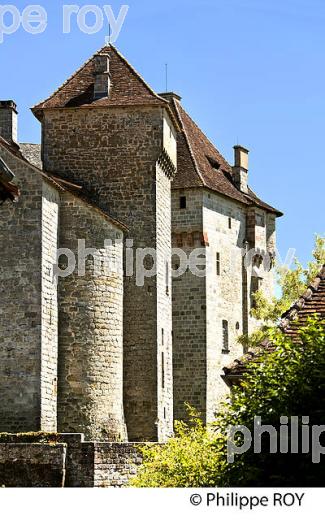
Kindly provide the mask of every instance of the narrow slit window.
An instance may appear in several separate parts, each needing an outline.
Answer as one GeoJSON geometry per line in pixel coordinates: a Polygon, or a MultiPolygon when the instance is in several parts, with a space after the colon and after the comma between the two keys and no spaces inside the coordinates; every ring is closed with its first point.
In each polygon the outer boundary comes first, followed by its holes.
{"type": "Polygon", "coordinates": [[[228,353],[229,351],[229,331],[228,322],[227,320],[223,320],[222,323],[222,333],[223,349],[223,353],[228,353]]]}
{"type": "Polygon", "coordinates": [[[216,254],[216,272],[217,276],[220,276],[221,271],[221,267],[220,254],[218,251],[216,254]]]}
{"type": "Polygon", "coordinates": [[[161,382],[162,388],[165,388],[165,359],[164,352],[162,352],[161,355],[161,382]]]}
{"type": "Polygon", "coordinates": [[[181,196],[180,199],[180,209],[186,209],[187,205],[187,201],[186,196],[181,196]]]}
{"type": "Polygon", "coordinates": [[[231,229],[232,229],[232,218],[230,217],[228,217],[228,228],[231,229]]]}

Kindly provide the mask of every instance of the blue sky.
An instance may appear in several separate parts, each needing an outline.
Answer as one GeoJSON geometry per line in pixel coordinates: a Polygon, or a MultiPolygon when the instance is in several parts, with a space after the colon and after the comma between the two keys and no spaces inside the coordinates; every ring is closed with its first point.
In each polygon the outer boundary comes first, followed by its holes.
{"type": "MultiPolygon", "coordinates": [[[[322,189],[325,171],[324,135],[325,117],[325,2],[321,0],[177,0],[141,1],[125,0],[129,10],[116,45],[157,92],[165,91],[165,63],[168,63],[168,89],[180,93],[185,107],[228,160],[232,161],[232,145],[239,143],[250,149],[250,184],[259,195],[286,214],[278,222],[278,248],[283,257],[289,248],[295,248],[300,259],[305,263],[310,257],[315,233],[324,235],[324,193],[322,189]]],[[[19,108],[19,137],[22,142],[40,142],[40,125],[27,108],[49,95],[97,49],[103,45],[108,31],[107,22],[100,33],[92,35],[83,34],[73,20],[70,34],[62,34],[62,6],[71,2],[37,0],[48,12],[48,23],[45,33],[38,35],[27,34],[21,27],[16,33],[6,37],[0,47],[0,99],[15,99],[19,108]]],[[[123,2],[97,2],[97,6],[111,5],[116,16],[123,2]]],[[[14,0],[13,4],[21,11],[30,3],[14,0]]],[[[92,2],[74,1],[81,7],[92,2]]]]}

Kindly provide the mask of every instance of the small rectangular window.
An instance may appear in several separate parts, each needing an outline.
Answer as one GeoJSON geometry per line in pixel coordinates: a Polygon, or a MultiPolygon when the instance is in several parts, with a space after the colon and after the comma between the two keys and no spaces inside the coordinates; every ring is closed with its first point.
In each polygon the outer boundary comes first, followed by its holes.
{"type": "Polygon", "coordinates": [[[216,272],[217,276],[220,276],[221,271],[220,254],[218,251],[216,254],[216,272]]]}
{"type": "Polygon", "coordinates": [[[227,320],[223,320],[222,323],[222,334],[223,348],[222,352],[224,353],[228,353],[229,351],[229,337],[228,322],[227,320]]]}
{"type": "Polygon", "coordinates": [[[261,227],[265,227],[265,219],[264,214],[260,213],[256,213],[255,218],[255,223],[256,225],[261,227]]]}
{"type": "Polygon", "coordinates": [[[251,299],[251,307],[254,308],[256,307],[256,303],[255,296],[258,291],[262,288],[263,280],[262,278],[254,276],[252,276],[251,279],[251,293],[250,291],[251,299]]]}
{"type": "Polygon", "coordinates": [[[232,229],[232,218],[230,217],[228,217],[228,228],[231,229],[232,229]]]}
{"type": "Polygon", "coordinates": [[[180,199],[180,209],[186,209],[187,205],[187,201],[186,196],[181,196],[180,199]]]}
{"type": "Polygon", "coordinates": [[[162,388],[165,388],[165,359],[164,352],[162,352],[161,355],[161,375],[162,379],[161,382],[162,388]]]}

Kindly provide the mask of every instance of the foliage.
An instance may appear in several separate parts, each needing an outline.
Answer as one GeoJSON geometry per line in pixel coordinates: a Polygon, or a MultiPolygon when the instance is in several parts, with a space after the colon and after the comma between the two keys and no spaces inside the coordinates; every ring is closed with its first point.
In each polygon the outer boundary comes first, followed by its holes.
{"type": "Polygon", "coordinates": [[[267,443],[264,441],[262,454],[254,454],[251,449],[246,453],[236,457],[234,463],[227,462],[227,430],[230,425],[243,425],[253,431],[254,417],[260,415],[263,424],[273,425],[278,429],[281,416],[310,416],[310,424],[321,424],[325,415],[325,321],[316,318],[309,320],[308,325],[300,330],[300,342],[293,344],[291,339],[276,329],[269,333],[276,350],[270,352],[265,351],[250,365],[248,374],[241,386],[236,387],[213,425],[208,430],[194,412],[190,409],[190,424],[178,423],[175,437],[170,439],[166,444],[143,449],[144,463],[137,477],[130,484],[136,487],[195,487],[230,486],[325,485],[324,462],[320,464],[312,464],[310,455],[294,455],[268,454],[267,443]]]}
{"type": "Polygon", "coordinates": [[[220,463],[218,453],[218,438],[224,439],[222,435],[213,433],[205,427],[199,415],[194,409],[187,405],[189,417],[188,424],[176,420],[175,427],[175,437],[170,438],[167,444],[152,447],[148,445],[141,449],[144,459],[144,464],[138,475],[131,483],[133,487],[199,487],[203,481],[208,485],[213,485],[215,472],[219,471],[220,463]]]}
{"type": "MultiPolygon", "coordinates": [[[[254,297],[254,307],[251,312],[252,316],[259,320],[263,321],[265,325],[274,325],[280,317],[300,296],[304,291],[306,287],[316,276],[320,269],[325,263],[325,237],[316,236],[313,254],[313,259],[308,263],[307,268],[303,267],[296,257],[293,269],[277,266],[276,271],[279,286],[281,290],[281,294],[280,298],[274,298],[270,300],[265,297],[262,291],[258,291],[254,297]]],[[[247,342],[247,338],[241,340],[247,342]]]]}

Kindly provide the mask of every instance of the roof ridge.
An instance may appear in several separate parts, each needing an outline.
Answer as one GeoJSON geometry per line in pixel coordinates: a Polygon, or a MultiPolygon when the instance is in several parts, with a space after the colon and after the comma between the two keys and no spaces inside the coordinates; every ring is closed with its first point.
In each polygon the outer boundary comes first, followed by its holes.
{"type": "Polygon", "coordinates": [[[186,114],[188,114],[186,112],[181,105],[180,102],[173,99],[173,103],[174,103],[177,115],[180,121],[182,132],[185,138],[186,144],[188,148],[194,167],[204,187],[206,184],[203,176],[198,166],[196,159],[189,141],[189,139],[179,112],[179,106],[178,108],[177,103],[179,104],[186,114]]]}
{"type": "Polygon", "coordinates": [[[104,52],[108,52],[109,49],[112,49],[119,58],[126,64],[130,71],[147,89],[153,96],[168,106],[168,102],[157,94],[144,79],[135,69],[124,56],[117,49],[114,45],[110,44],[109,45],[105,44],[104,46],[99,49],[88,59],[71,75],[53,92],[46,98],[37,103],[36,105],[32,106],[32,110],[36,110],[39,106],[44,104],[56,95],[70,82],[91,62],[98,53],[104,52]]]}
{"type": "MultiPolygon", "coordinates": [[[[144,79],[140,73],[133,67],[127,59],[114,45],[110,44],[109,46],[113,49],[116,54],[123,60],[130,70],[143,84],[149,91],[154,96],[161,101],[162,101],[167,105],[169,104],[167,100],[157,94],[144,79]]],[[[104,46],[102,50],[105,48],[104,46]]]]}

